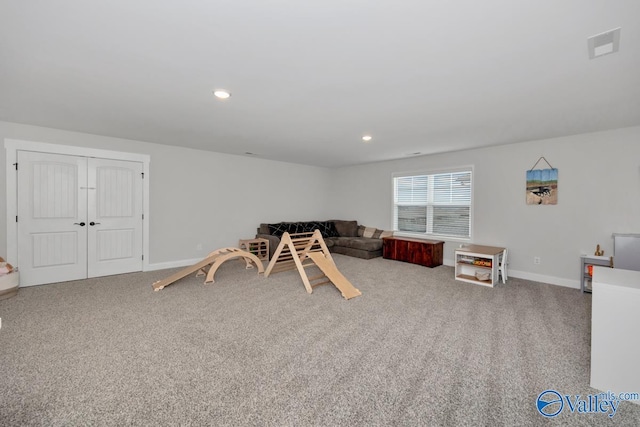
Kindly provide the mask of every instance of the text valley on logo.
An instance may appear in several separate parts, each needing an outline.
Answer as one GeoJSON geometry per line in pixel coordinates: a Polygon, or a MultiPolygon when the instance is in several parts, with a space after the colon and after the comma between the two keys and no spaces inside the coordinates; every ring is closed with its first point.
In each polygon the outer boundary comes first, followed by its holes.
{"type": "Polygon", "coordinates": [[[622,400],[636,400],[640,398],[638,393],[621,393],[617,395],[610,391],[592,395],[586,395],[584,398],[580,395],[562,395],[557,390],[548,389],[539,394],[536,402],[536,406],[539,413],[545,417],[553,418],[559,415],[566,407],[571,413],[588,414],[607,414],[611,419],[615,414],[622,400]]]}

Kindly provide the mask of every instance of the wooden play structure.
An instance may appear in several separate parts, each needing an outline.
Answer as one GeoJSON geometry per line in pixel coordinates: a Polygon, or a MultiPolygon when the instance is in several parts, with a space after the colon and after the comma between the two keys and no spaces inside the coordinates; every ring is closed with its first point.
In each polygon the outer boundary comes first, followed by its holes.
{"type": "Polygon", "coordinates": [[[262,262],[256,256],[249,252],[237,248],[227,247],[211,252],[208,256],[198,263],[179,271],[167,278],[153,283],[153,287],[154,291],[158,291],[171,284],[181,279],[194,272],[197,272],[196,276],[202,276],[206,274],[205,284],[213,283],[215,273],[222,263],[230,259],[241,258],[245,260],[247,270],[253,268],[252,263],[256,265],[258,269],[258,273],[264,273],[264,268],[262,262]],[[204,271],[209,266],[208,272],[204,271]]]}
{"type": "Polygon", "coordinates": [[[254,239],[240,239],[238,244],[238,248],[242,249],[255,255],[261,260],[265,261],[269,261],[269,240],[262,238],[256,238],[254,239]]]}
{"type": "Polygon", "coordinates": [[[313,232],[290,234],[286,232],[282,235],[281,240],[264,274],[266,278],[272,273],[297,269],[308,293],[312,293],[314,287],[331,283],[340,291],[346,300],[361,295],[360,291],[351,284],[338,270],[318,229],[313,232]],[[309,278],[304,269],[311,266],[315,266],[319,268],[322,274],[309,278]]]}

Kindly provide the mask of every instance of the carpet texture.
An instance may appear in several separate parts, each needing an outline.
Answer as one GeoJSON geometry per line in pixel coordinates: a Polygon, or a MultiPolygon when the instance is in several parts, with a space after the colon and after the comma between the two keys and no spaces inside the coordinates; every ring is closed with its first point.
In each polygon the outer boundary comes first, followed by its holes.
{"type": "Polygon", "coordinates": [[[601,414],[563,413],[549,421],[536,412],[536,396],[547,388],[582,396],[598,392],[589,387],[591,296],[573,289],[513,279],[492,289],[453,280],[453,268],[444,266],[432,269],[380,258],[369,260],[334,255],[338,268],[364,294],[347,302],[332,285],[322,286],[307,294],[297,271],[282,272],[265,279],[239,261],[227,262],[217,271],[214,284],[203,285],[203,278],[188,277],[156,293],[150,285],[179,269],[115,276],[19,289],[18,296],[0,302],[0,425],[160,425],[355,426],[402,425],[438,426],[619,425],[640,425],[640,406],[624,401],[612,420],[601,414]]]}

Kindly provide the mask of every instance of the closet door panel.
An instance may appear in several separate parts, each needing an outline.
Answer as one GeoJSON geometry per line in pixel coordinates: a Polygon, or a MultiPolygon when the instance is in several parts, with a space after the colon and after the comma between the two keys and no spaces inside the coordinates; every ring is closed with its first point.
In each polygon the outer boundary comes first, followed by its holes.
{"type": "Polygon", "coordinates": [[[87,200],[85,187],[87,178],[86,159],[82,157],[24,151],[18,151],[18,267],[21,273],[21,286],[26,286],[87,278],[87,200]]]}
{"type": "Polygon", "coordinates": [[[88,160],[88,210],[89,223],[88,232],[88,277],[102,276],[142,270],[142,163],[93,158],[88,160]]]}

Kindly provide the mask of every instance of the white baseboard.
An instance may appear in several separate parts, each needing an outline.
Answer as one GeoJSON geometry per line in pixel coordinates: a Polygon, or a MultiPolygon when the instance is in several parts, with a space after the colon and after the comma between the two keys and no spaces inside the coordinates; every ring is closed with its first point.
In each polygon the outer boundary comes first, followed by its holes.
{"type": "Polygon", "coordinates": [[[443,259],[443,265],[453,267],[455,267],[455,263],[453,259],[443,259]]]}
{"type": "MultiPolygon", "coordinates": [[[[543,275],[524,271],[512,270],[508,270],[508,277],[512,277],[527,280],[571,288],[580,289],[580,284],[579,280],[561,278],[553,276],[543,275]]],[[[444,259],[442,264],[452,267],[456,266],[453,259],[444,259]]]]}
{"type": "Polygon", "coordinates": [[[202,258],[198,258],[196,259],[189,259],[173,261],[158,263],[149,264],[147,269],[144,271],[151,271],[167,269],[173,268],[190,266],[202,261],[202,258]]]}
{"type": "Polygon", "coordinates": [[[520,271],[516,271],[508,270],[508,277],[512,277],[555,285],[577,289],[580,289],[580,284],[579,280],[561,278],[553,276],[550,276],[527,272],[520,271]]]}

